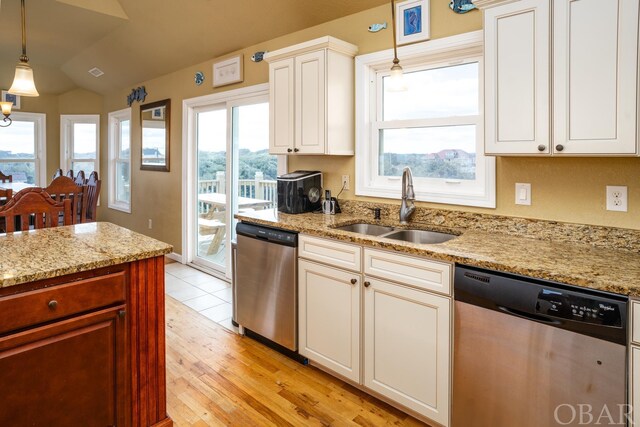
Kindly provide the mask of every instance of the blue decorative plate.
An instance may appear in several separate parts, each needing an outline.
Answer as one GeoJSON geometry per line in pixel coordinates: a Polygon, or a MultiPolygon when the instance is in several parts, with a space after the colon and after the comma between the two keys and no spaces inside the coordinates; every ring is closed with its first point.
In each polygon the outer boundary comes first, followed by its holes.
{"type": "Polygon", "coordinates": [[[471,10],[475,9],[476,7],[472,2],[472,0],[451,0],[449,4],[449,7],[456,13],[462,14],[463,13],[469,12],[471,10]]]}
{"type": "Polygon", "coordinates": [[[199,71],[195,73],[194,78],[196,85],[201,85],[204,81],[205,77],[203,72],[199,71]]]}

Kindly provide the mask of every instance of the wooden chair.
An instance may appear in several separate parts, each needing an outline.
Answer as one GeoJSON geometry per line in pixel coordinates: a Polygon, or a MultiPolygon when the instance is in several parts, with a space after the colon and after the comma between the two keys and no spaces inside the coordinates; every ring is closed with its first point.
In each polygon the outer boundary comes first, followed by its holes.
{"type": "Polygon", "coordinates": [[[60,176],[53,180],[52,182],[45,190],[54,200],[59,202],[66,199],[70,200],[71,206],[72,224],[84,222],[86,215],[88,198],[87,196],[88,190],[86,185],[78,186],[71,178],[60,176]]]}
{"type": "Polygon", "coordinates": [[[72,169],[69,169],[66,175],[68,177],[72,179],[74,178],[74,173],[72,169]]]}
{"type": "Polygon", "coordinates": [[[81,186],[86,184],[85,174],[83,170],[79,171],[75,179],[75,181],[76,185],[81,186]]]}
{"type": "MultiPolygon", "coordinates": [[[[10,200],[11,200],[13,190],[9,189],[4,189],[0,188],[0,209],[10,200]]],[[[0,218],[0,233],[4,233],[6,231],[5,228],[5,222],[4,218],[0,218]]]]}
{"type": "Polygon", "coordinates": [[[4,221],[6,232],[14,232],[16,228],[15,225],[17,221],[21,230],[28,230],[30,227],[30,220],[34,229],[53,227],[60,225],[71,225],[71,200],[67,199],[57,202],[51,198],[44,189],[36,187],[24,189],[20,191],[4,206],[0,210],[0,216],[4,221]],[[62,217],[62,223],[59,222],[62,217]]]}
{"type": "Polygon", "coordinates": [[[54,173],[52,177],[52,181],[56,179],[58,177],[63,176],[63,172],[62,169],[57,169],[54,173]]]}
{"type": "Polygon", "coordinates": [[[11,183],[12,181],[12,175],[4,175],[0,170],[0,183],[11,183]]]}
{"type": "Polygon", "coordinates": [[[87,187],[87,206],[85,220],[84,222],[95,222],[97,217],[97,205],[99,200],[99,196],[101,188],[101,180],[98,179],[98,173],[94,171],[90,175],[86,185],[87,187]]]}

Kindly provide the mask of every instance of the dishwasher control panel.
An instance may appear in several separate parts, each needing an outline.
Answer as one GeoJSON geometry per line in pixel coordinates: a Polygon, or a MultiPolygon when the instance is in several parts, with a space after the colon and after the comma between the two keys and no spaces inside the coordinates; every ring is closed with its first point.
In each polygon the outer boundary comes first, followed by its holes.
{"type": "Polygon", "coordinates": [[[606,326],[621,327],[622,323],[620,303],[595,297],[590,297],[582,295],[574,295],[573,293],[556,289],[542,289],[538,295],[536,306],[536,312],[547,316],[606,326]]]}

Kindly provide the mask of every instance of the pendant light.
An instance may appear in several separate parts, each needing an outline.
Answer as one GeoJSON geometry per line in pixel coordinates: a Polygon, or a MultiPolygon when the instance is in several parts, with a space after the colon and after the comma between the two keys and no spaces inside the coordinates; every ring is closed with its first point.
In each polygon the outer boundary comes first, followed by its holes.
{"type": "Polygon", "coordinates": [[[391,72],[389,82],[388,90],[394,92],[403,91],[408,90],[403,76],[403,70],[399,63],[397,52],[396,33],[396,25],[395,0],[391,0],[392,12],[393,43],[394,54],[393,65],[391,68],[391,72]]]}
{"type": "Polygon", "coordinates": [[[26,53],[26,30],[25,7],[25,0],[21,0],[22,48],[22,54],[19,59],[21,61],[17,64],[13,83],[8,92],[11,94],[23,96],[40,96],[35,86],[32,69],[28,63],[29,59],[26,53]]]}

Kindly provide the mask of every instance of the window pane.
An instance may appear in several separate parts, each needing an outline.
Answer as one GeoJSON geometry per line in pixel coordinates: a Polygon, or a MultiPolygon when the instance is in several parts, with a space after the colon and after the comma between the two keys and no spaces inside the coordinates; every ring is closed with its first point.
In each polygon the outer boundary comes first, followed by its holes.
{"type": "Polygon", "coordinates": [[[130,120],[124,120],[120,122],[120,137],[119,158],[124,159],[130,159],[130,120]]]}
{"type": "Polygon", "coordinates": [[[115,178],[116,186],[116,201],[119,202],[130,203],[130,187],[129,166],[129,162],[116,161],[116,174],[115,178]]]}
{"type": "Polygon", "coordinates": [[[478,62],[405,73],[404,78],[409,90],[398,92],[388,91],[388,76],[383,77],[383,120],[387,121],[392,120],[419,119],[474,115],[479,114],[479,71],[478,62]]]}
{"type": "Polygon", "coordinates": [[[414,177],[440,178],[468,180],[474,180],[476,173],[476,128],[473,124],[466,126],[451,126],[420,128],[386,129],[380,131],[379,164],[379,176],[401,176],[403,168],[408,165],[411,169],[414,177]]]}
{"type": "Polygon", "coordinates": [[[3,174],[8,175],[12,175],[13,182],[23,182],[31,184],[36,184],[35,171],[35,162],[26,162],[10,163],[0,162],[0,170],[3,174]]]}
{"type": "Polygon", "coordinates": [[[84,171],[86,179],[87,178],[89,178],[90,173],[94,171],[95,169],[95,163],[93,162],[72,162],[72,169],[76,177],[77,175],[80,170],[84,171]]]}
{"type": "Polygon", "coordinates": [[[30,121],[20,121],[14,120],[11,126],[0,128],[0,159],[31,159],[35,158],[35,123],[30,121]]]}
{"type": "Polygon", "coordinates": [[[73,126],[73,159],[96,159],[96,124],[92,123],[75,123],[73,126]]]}

